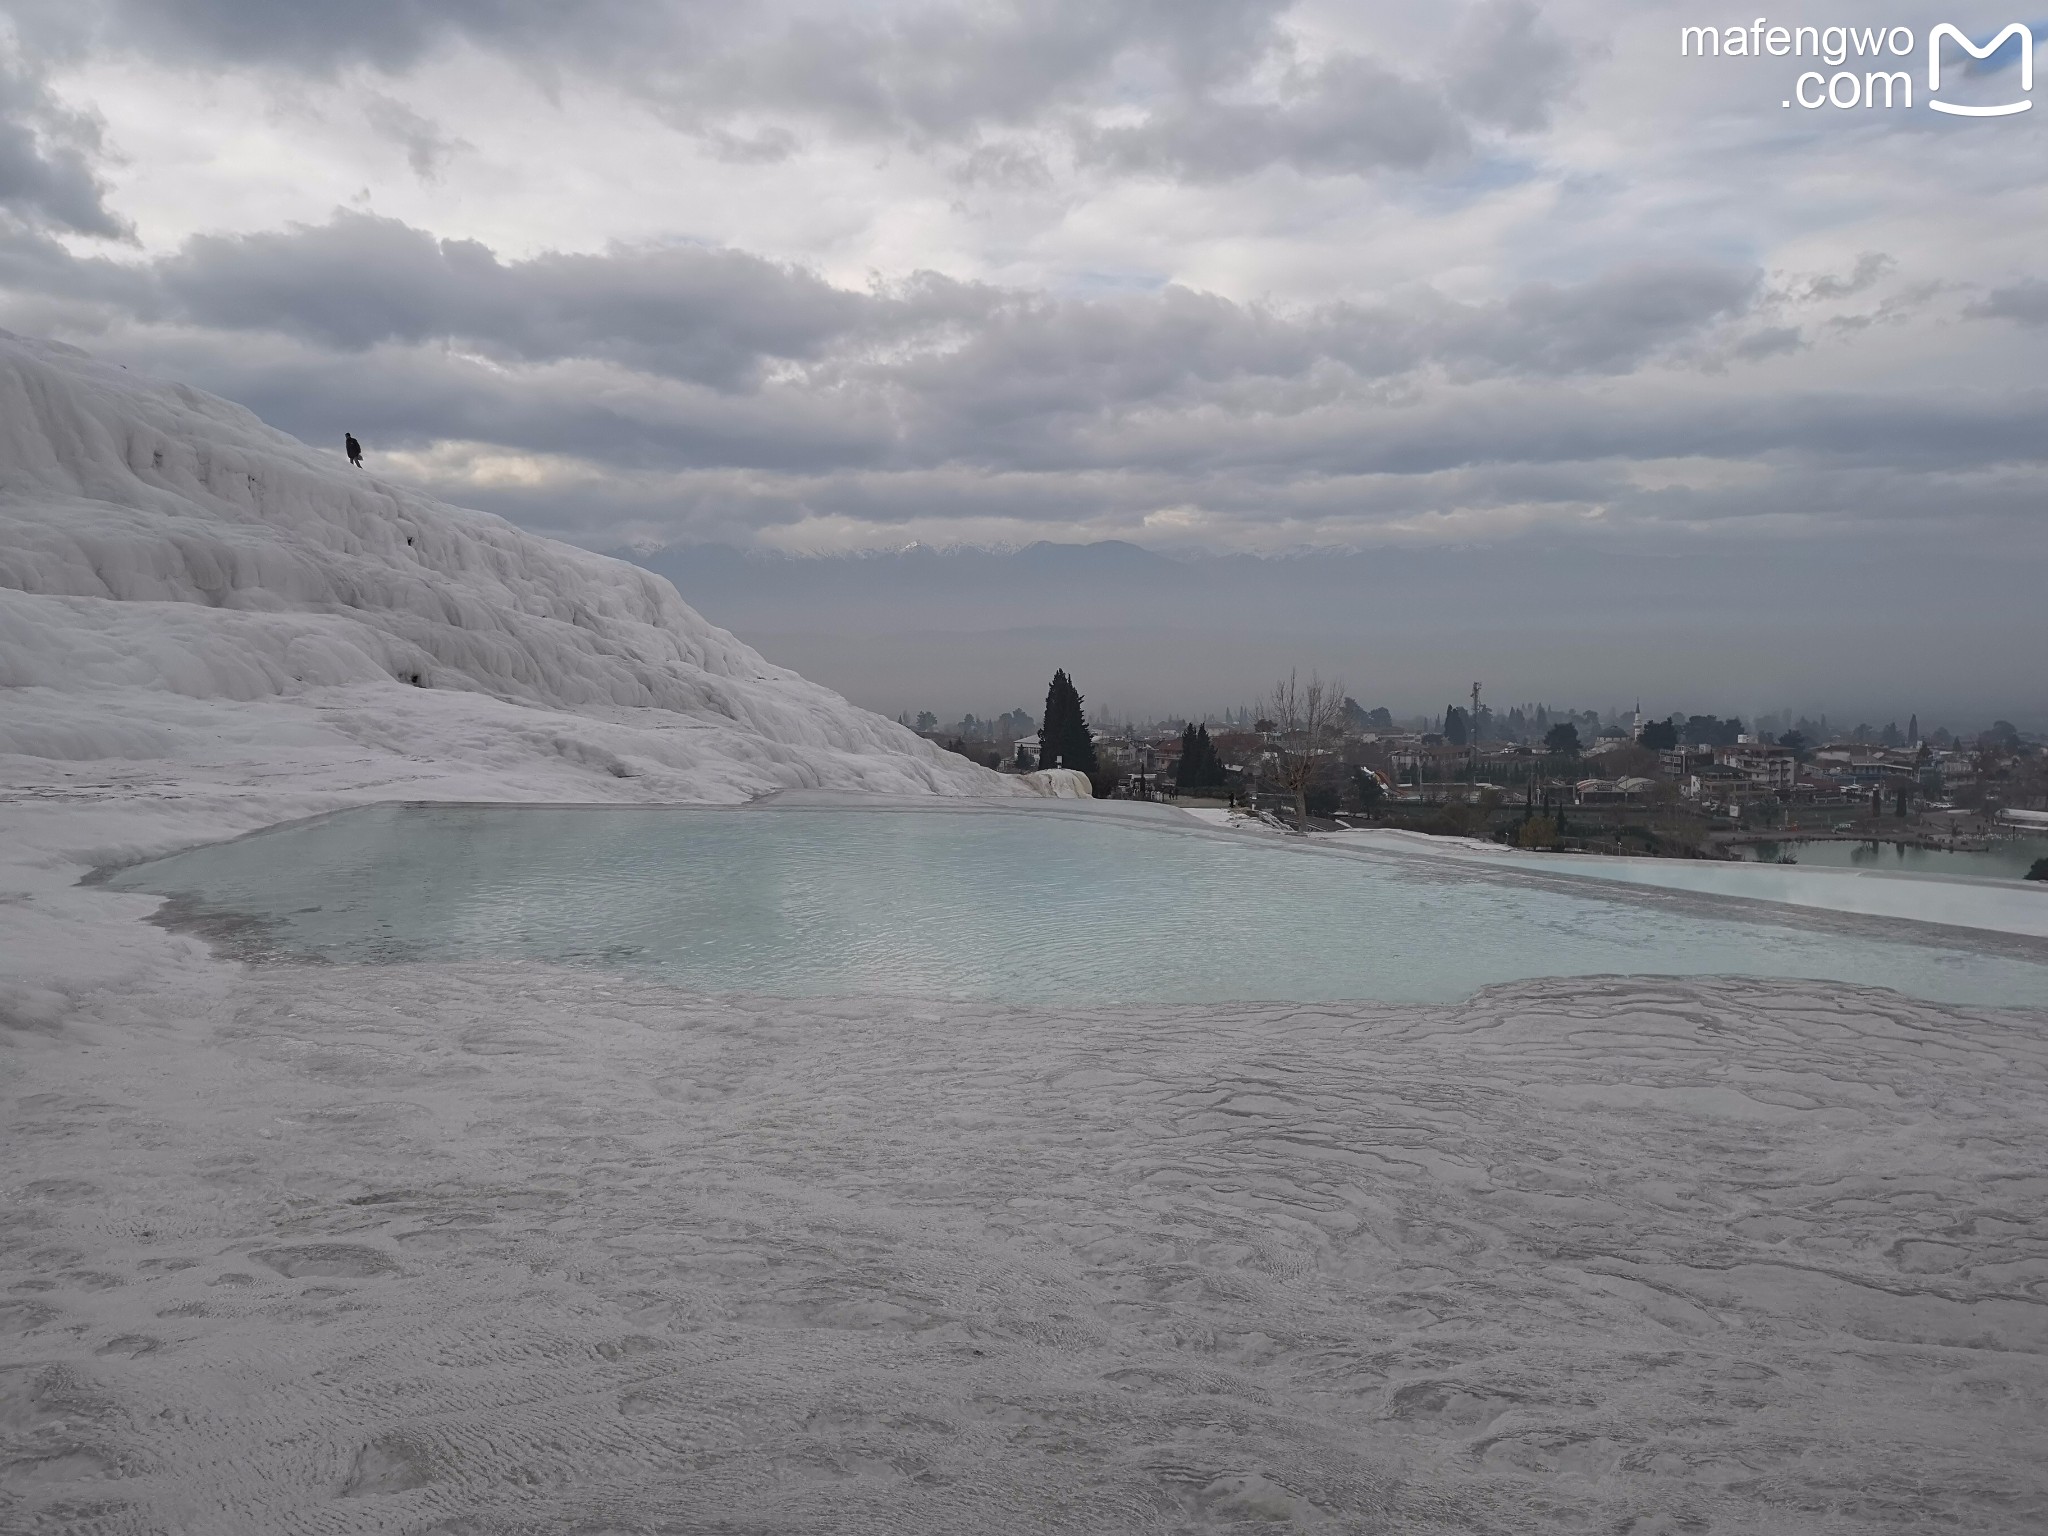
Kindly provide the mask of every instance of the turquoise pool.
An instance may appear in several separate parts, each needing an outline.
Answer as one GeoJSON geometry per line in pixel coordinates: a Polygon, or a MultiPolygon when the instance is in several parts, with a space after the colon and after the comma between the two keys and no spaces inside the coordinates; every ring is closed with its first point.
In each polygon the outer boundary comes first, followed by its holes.
{"type": "Polygon", "coordinates": [[[1459,999],[1486,985],[1532,977],[1601,974],[1717,974],[1838,979],[1947,1002],[2037,1006],[2048,1000],[2048,946],[1929,936],[1906,925],[1790,913],[1782,908],[1414,859],[1329,852],[1227,834],[1167,829],[1088,809],[868,809],[833,806],[713,809],[365,808],[130,867],[110,877],[113,889],[173,895],[193,917],[236,917],[274,955],[332,962],[525,961],[631,969],[701,992],[785,995],[895,995],[1070,1003],[1249,1000],[1429,1002],[1459,999]]]}

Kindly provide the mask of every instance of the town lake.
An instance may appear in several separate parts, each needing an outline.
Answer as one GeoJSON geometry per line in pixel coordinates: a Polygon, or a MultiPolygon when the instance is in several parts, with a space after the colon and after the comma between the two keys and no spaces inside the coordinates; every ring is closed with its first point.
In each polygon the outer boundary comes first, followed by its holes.
{"type": "Polygon", "coordinates": [[[1851,840],[1846,838],[1760,842],[1736,846],[1731,850],[1749,862],[1776,863],[1788,856],[1802,866],[2022,880],[2035,861],[2048,856],[2048,837],[1995,838],[1987,850],[1954,850],[1922,847],[1900,842],[1851,840]]]}

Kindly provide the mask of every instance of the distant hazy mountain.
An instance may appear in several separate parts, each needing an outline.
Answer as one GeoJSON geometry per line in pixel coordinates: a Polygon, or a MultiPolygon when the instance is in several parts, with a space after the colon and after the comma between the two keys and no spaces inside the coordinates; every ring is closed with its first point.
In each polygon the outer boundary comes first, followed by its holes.
{"type": "Polygon", "coordinates": [[[623,556],[668,576],[692,605],[773,657],[886,714],[930,708],[945,718],[1038,707],[1054,666],[1071,669],[1094,710],[1165,716],[1250,702],[1291,665],[1340,675],[1360,701],[1405,711],[1439,710],[1481,680],[1487,700],[1620,707],[1737,713],[1793,709],[1953,717],[2048,713],[2048,691],[2036,676],[2039,601],[2026,567],[1983,559],[1979,585],[1965,596],[1919,592],[1911,566],[1862,554],[1852,542],[1780,564],[1722,551],[1707,539],[1683,555],[1533,539],[1477,548],[1431,547],[1273,557],[1161,554],[1129,543],[1035,544],[1014,551],[910,549],[850,556],[793,558],[705,544],[623,556]],[[1939,643],[1897,641],[1901,617],[1914,610],[1939,643]]]}

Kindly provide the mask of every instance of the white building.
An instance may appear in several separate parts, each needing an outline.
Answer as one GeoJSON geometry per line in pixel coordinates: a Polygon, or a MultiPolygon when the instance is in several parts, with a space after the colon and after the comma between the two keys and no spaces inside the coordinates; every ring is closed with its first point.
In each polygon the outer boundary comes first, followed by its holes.
{"type": "Polygon", "coordinates": [[[1797,780],[1797,762],[1790,748],[1762,745],[1752,740],[1744,740],[1733,746],[1716,747],[1713,760],[1718,765],[1736,770],[1750,783],[1775,791],[1789,792],[1797,780]]]}

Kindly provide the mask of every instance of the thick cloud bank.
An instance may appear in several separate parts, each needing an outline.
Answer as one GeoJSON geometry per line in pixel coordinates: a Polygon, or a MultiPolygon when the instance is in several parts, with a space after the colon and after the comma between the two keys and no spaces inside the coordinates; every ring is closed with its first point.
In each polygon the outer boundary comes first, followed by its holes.
{"type": "Polygon", "coordinates": [[[325,739],[336,751],[470,772],[468,792],[533,790],[540,769],[551,793],[589,799],[580,783],[630,784],[635,796],[728,801],[791,786],[953,794],[1001,792],[1014,786],[764,659],[685,605],[668,582],[640,569],[533,537],[490,515],[446,506],[307,448],[233,405],[182,386],[147,381],[69,348],[0,334],[0,754],[64,762],[181,759],[185,765],[259,759],[325,739]]]}

